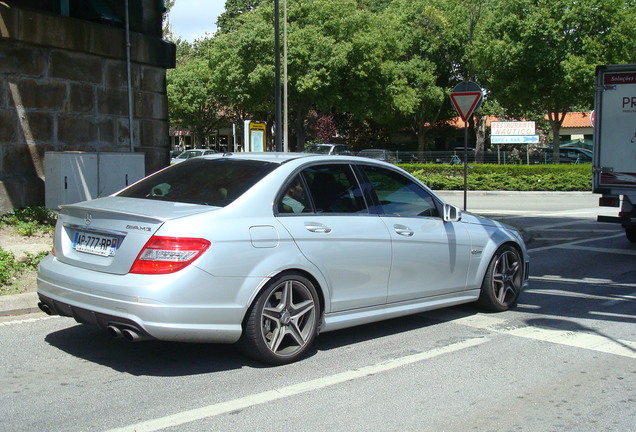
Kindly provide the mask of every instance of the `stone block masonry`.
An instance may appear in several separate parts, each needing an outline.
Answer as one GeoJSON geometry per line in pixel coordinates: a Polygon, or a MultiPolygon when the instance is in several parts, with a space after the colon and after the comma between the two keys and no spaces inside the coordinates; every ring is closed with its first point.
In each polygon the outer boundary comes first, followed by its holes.
{"type": "MultiPolygon", "coordinates": [[[[20,8],[15,2],[6,4],[0,1],[0,214],[18,207],[44,204],[44,154],[48,151],[130,152],[125,34],[123,29],[67,17],[20,8]]],[[[167,68],[174,67],[175,49],[174,45],[158,38],[138,33],[131,33],[133,108],[133,151],[144,153],[147,175],[169,164],[168,112],[165,73],[167,68]]]]}

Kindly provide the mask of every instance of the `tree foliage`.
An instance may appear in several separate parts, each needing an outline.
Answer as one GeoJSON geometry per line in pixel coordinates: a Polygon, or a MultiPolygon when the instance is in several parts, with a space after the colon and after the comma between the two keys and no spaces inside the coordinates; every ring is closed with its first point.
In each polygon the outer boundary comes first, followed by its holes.
{"type": "MultiPolygon", "coordinates": [[[[315,125],[323,117],[343,130],[372,141],[384,141],[391,131],[409,129],[417,139],[420,151],[429,147],[428,133],[439,121],[456,115],[450,106],[448,93],[460,80],[475,80],[487,90],[489,100],[485,107],[497,107],[497,113],[504,116],[531,118],[549,116],[557,137],[564,113],[580,107],[591,108],[594,70],[597,64],[636,62],[636,8],[631,0],[442,0],[286,0],[288,28],[288,102],[292,134],[299,150],[304,144],[307,126],[315,125]]],[[[217,20],[218,31],[213,37],[190,44],[178,40],[178,68],[168,74],[171,122],[205,131],[225,120],[248,117],[271,121],[274,109],[274,63],[273,0],[226,0],[224,13],[217,20]]]]}
{"type": "Polygon", "coordinates": [[[636,10],[631,1],[619,0],[503,0],[496,2],[497,7],[491,9],[486,31],[479,34],[473,50],[474,60],[483,83],[512,116],[527,116],[531,113],[547,114],[551,123],[554,137],[554,157],[558,159],[558,133],[566,113],[577,107],[590,107],[593,101],[594,69],[599,64],[635,61],[636,22],[634,14],[636,10]]]}

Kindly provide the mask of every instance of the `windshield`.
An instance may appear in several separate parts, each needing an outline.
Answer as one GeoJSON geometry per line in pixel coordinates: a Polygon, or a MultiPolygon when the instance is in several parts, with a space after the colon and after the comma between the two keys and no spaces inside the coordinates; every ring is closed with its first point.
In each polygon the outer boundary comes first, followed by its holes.
{"type": "Polygon", "coordinates": [[[311,145],[307,147],[306,152],[309,153],[325,154],[329,154],[331,147],[332,146],[318,145],[311,145]]]}
{"type": "Polygon", "coordinates": [[[195,158],[182,163],[174,165],[147,178],[118,193],[117,196],[198,204],[223,207],[231,203],[277,167],[279,165],[270,162],[224,159],[204,159],[195,158]]]}

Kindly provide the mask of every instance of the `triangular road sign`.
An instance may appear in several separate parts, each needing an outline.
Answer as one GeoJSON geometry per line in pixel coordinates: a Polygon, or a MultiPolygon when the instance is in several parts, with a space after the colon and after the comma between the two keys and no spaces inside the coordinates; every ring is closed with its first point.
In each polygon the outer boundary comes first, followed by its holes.
{"type": "Polygon", "coordinates": [[[462,120],[466,122],[470,117],[476,108],[482,97],[482,93],[479,91],[470,91],[466,92],[455,92],[450,95],[452,104],[457,111],[462,120]]]}
{"type": "Polygon", "coordinates": [[[482,88],[474,82],[470,81],[465,81],[457,84],[452,91],[450,97],[453,105],[464,122],[466,122],[471,116],[474,111],[480,107],[482,98],[482,88]]]}

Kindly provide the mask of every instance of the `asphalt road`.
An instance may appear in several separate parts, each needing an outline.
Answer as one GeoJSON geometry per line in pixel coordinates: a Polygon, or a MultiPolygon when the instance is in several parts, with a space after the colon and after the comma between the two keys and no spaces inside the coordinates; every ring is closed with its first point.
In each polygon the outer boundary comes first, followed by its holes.
{"type": "MultiPolygon", "coordinates": [[[[596,197],[590,194],[469,194],[468,210],[498,218],[526,230],[532,263],[530,286],[514,310],[497,314],[484,313],[466,305],[321,335],[310,358],[284,367],[265,367],[242,357],[230,346],[148,342],[133,344],[108,338],[92,328],[75,324],[71,319],[34,314],[0,319],[0,431],[91,431],[132,430],[205,431],[286,430],[339,431],[631,431],[636,430],[636,245],[629,243],[618,226],[595,222],[596,213],[613,214],[616,210],[596,208],[596,197]]],[[[462,194],[444,194],[449,201],[463,200],[462,194]]]]}

